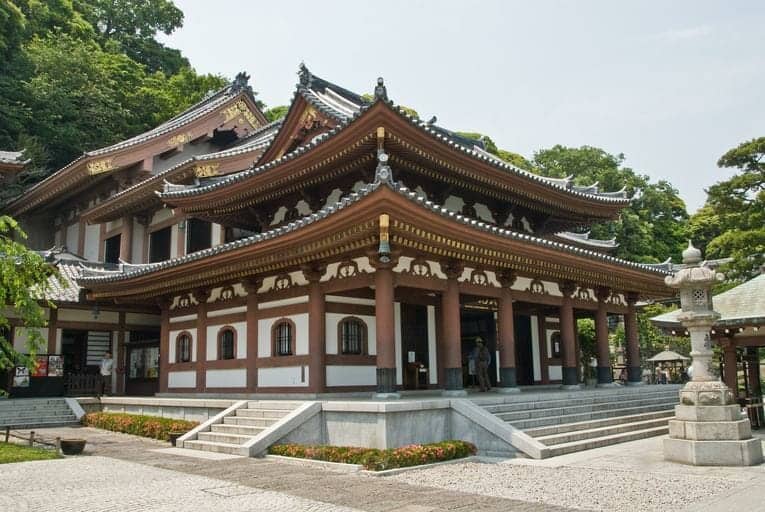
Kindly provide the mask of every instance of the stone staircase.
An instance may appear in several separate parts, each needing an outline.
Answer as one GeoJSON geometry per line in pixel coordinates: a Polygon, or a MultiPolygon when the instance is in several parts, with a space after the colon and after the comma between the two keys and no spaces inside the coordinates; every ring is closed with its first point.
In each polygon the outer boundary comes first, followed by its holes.
{"type": "Polygon", "coordinates": [[[0,428],[9,427],[13,429],[24,429],[74,425],[79,423],[77,417],[64,398],[20,398],[18,399],[8,399],[0,400],[0,428]]]}
{"type": "Polygon", "coordinates": [[[188,440],[183,442],[183,448],[187,448],[228,454],[241,455],[243,447],[255,437],[267,430],[275,423],[299,406],[301,402],[261,401],[249,401],[246,407],[239,408],[231,415],[223,417],[223,423],[210,425],[210,432],[198,432],[196,440],[188,440]]]}
{"type": "Polygon", "coordinates": [[[546,398],[543,393],[527,398],[521,393],[501,403],[489,403],[482,401],[481,406],[501,419],[527,434],[548,448],[548,456],[556,456],[649,437],[668,434],[668,422],[674,415],[674,406],[679,403],[678,394],[679,386],[666,385],[584,391],[551,393],[546,398]]]}

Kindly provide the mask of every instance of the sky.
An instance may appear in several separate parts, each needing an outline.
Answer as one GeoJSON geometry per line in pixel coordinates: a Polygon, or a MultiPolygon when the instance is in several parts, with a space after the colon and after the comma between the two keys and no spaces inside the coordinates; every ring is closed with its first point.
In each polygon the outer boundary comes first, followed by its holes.
{"type": "Polygon", "coordinates": [[[198,72],[233,76],[244,69],[252,76],[250,82],[268,107],[288,103],[294,93],[299,63],[304,61],[314,74],[359,93],[372,92],[377,76],[384,77],[390,99],[415,109],[425,120],[436,114],[439,125],[458,131],[476,131],[489,135],[499,147],[530,157],[538,150],[558,144],[575,147],[588,144],[625,157],[625,165],[656,180],[666,179],[677,188],[691,213],[705,203],[705,188],[734,174],[715,165],[720,156],[740,143],[765,133],[765,1],[642,1],[384,0],[313,0],[173,0],[185,13],[184,27],[162,40],[184,52],[198,72]]]}

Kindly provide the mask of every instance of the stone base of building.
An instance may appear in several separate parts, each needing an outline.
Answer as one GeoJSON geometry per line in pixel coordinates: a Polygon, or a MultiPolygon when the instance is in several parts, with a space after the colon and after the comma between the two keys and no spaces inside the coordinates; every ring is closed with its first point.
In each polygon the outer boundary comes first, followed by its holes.
{"type": "Polygon", "coordinates": [[[466,390],[462,389],[453,389],[451,390],[447,389],[442,392],[442,396],[449,397],[464,397],[468,396],[468,394],[466,390]]]}
{"type": "Polygon", "coordinates": [[[402,396],[398,393],[394,392],[386,392],[384,393],[376,393],[374,396],[375,399],[384,400],[398,399],[402,396]]]}
{"type": "Polygon", "coordinates": [[[513,386],[515,387],[496,387],[491,390],[501,394],[507,394],[518,393],[520,392],[520,388],[513,386]]]}
{"type": "Polygon", "coordinates": [[[691,381],[680,392],[681,405],[675,407],[676,418],[669,421],[669,438],[664,440],[664,456],[666,460],[700,466],[748,466],[763,463],[763,457],[761,440],[752,438],[749,420],[744,418],[729,389],[720,381],[691,381]]]}

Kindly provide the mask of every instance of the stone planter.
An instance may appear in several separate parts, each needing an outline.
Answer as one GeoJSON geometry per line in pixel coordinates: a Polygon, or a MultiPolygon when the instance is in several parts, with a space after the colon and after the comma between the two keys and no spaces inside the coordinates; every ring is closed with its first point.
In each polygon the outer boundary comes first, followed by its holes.
{"type": "Polygon", "coordinates": [[[82,453],[86,444],[86,440],[82,439],[62,439],[60,442],[61,450],[64,455],[77,455],[82,453]]]}
{"type": "Polygon", "coordinates": [[[177,442],[178,438],[185,434],[185,432],[169,432],[168,435],[168,439],[172,446],[175,447],[177,442]]]}

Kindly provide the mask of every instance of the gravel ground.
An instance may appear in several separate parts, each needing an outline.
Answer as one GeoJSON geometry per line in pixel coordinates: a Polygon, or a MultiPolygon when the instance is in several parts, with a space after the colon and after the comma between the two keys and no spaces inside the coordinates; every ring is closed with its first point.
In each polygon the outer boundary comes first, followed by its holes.
{"type": "Polygon", "coordinates": [[[740,483],[722,478],[668,474],[645,473],[612,469],[594,469],[578,467],[539,467],[524,465],[471,463],[438,466],[425,470],[417,470],[390,477],[397,480],[416,483],[423,486],[454,490],[467,490],[478,494],[581,509],[615,512],[656,511],[676,510],[684,508],[697,500],[706,499],[724,493],[740,483]]]}

